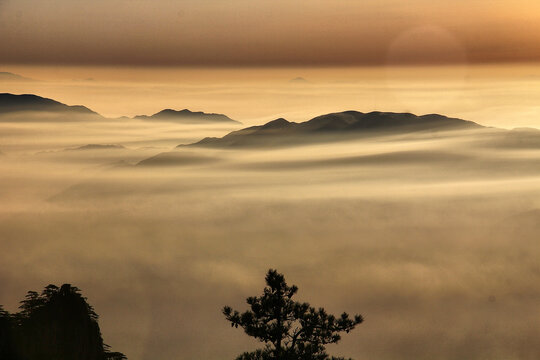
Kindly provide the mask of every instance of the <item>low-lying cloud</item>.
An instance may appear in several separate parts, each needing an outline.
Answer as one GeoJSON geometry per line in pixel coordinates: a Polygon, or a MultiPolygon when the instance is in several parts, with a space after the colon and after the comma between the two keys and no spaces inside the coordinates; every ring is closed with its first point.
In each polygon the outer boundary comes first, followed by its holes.
{"type": "Polygon", "coordinates": [[[245,297],[261,293],[267,268],[277,268],[289,282],[300,287],[298,298],[333,312],[361,313],[367,320],[330,352],[360,359],[481,359],[485,358],[536,359],[540,355],[538,312],[540,269],[537,263],[540,197],[538,151],[533,148],[491,147],[469,132],[444,136],[392,137],[264,150],[174,149],[180,142],[190,143],[208,135],[221,136],[226,130],[131,121],[121,123],[77,124],[4,123],[0,162],[1,180],[0,232],[3,251],[0,255],[0,302],[13,311],[28,289],[38,290],[49,283],[69,283],[80,287],[99,315],[103,336],[111,346],[134,360],[157,359],[228,359],[259,345],[226,323],[220,311],[224,304],[243,309],[245,297]],[[83,151],[61,151],[88,144],[120,144],[124,149],[90,149],[83,151]],[[140,161],[165,152],[172,154],[169,162],[145,166],[140,161]]]}

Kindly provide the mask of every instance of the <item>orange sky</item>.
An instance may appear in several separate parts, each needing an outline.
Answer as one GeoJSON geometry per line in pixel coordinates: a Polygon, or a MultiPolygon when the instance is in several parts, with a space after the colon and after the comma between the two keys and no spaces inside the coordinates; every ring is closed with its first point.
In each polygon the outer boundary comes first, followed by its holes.
{"type": "Polygon", "coordinates": [[[430,64],[535,61],[540,60],[540,2],[536,0],[372,0],[350,1],[309,0],[136,0],[0,0],[0,31],[2,35],[0,63],[23,64],[150,65],[359,65],[426,63],[430,64]]]}

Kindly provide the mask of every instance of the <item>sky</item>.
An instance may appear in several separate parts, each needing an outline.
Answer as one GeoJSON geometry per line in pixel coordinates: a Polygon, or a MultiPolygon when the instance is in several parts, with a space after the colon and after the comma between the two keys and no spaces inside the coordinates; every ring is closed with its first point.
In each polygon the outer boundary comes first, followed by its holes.
{"type": "Polygon", "coordinates": [[[168,65],[241,66],[321,66],[410,64],[534,62],[540,59],[540,3],[535,0],[412,0],[408,1],[388,0],[341,1],[317,0],[93,0],[0,0],[0,31],[2,35],[0,63],[66,65],[131,65],[154,66],[168,65]]]}

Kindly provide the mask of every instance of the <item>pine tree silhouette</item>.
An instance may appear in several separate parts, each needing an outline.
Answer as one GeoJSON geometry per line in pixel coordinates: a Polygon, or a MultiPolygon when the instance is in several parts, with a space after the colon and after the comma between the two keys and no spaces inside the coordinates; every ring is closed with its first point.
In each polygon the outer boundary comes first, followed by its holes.
{"type": "Polygon", "coordinates": [[[315,309],[307,303],[297,302],[291,299],[299,289],[294,285],[289,287],[286,283],[283,275],[274,270],[270,269],[266,276],[266,285],[262,296],[246,298],[250,309],[242,314],[225,305],[222,312],[233,327],[242,327],[247,334],[265,343],[265,347],[252,352],[246,352],[236,358],[239,360],[325,360],[329,359],[340,360],[344,358],[330,357],[324,349],[327,344],[336,343],[341,339],[340,332],[348,333],[364,320],[359,314],[350,319],[346,312],[337,317],[326,313],[323,308],[315,309]]]}

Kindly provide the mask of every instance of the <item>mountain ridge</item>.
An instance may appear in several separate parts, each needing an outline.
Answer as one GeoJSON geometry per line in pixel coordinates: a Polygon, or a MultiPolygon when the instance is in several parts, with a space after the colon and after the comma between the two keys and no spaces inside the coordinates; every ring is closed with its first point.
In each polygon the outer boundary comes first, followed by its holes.
{"type": "Polygon", "coordinates": [[[207,113],[200,111],[190,111],[189,109],[177,110],[167,108],[169,109],[164,109],[152,115],[138,115],[134,117],[134,119],[147,120],[156,120],[191,123],[233,123],[242,124],[235,120],[234,120],[223,114],[213,113],[207,113]]]}
{"type": "Polygon", "coordinates": [[[16,113],[23,112],[46,112],[66,114],[72,114],[98,116],[101,117],[101,115],[82,105],[67,105],[58,101],[32,94],[22,94],[0,93],[0,114],[16,113]]]}
{"type": "Polygon", "coordinates": [[[208,137],[187,146],[217,147],[233,147],[274,145],[278,143],[285,145],[297,142],[312,142],[319,139],[331,141],[355,137],[388,133],[408,133],[424,131],[432,131],[462,129],[481,129],[485,127],[474,122],[437,114],[430,114],[418,116],[410,113],[399,113],[375,111],[367,113],[349,110],[342,112],[331,113],[318,116],[304,122],[290,122],[283,118],[273,120],[262,125],[252,126],[232,132],[220,138],[208,137]]]}
{"type": "MultiPolygon", "coordinates": [[[[50,115],[59,116],[59,120],[63,121],[68,120],[67,116],[87,116],[100,119],[117,120],[131,119],[129,117],[107,118],[83,105],[68,105],[52,99],[33,94],[22,94],[0,93],[0,116],[5,115],[14,115],[28,113],[47,115],[39,118],[40,119],[50,117],[50,115]]],[[[200,111],[191,111],[187,109],[180,110],[164,109],[152,115],[140,115],[133,117],[133,119],[166,121],[178,123],[191,124],[243,124],[240,122],[232,119],[226,115],[217,113],[208,113],[200,111]]],[[[36,120],[18,116],[17,120],[21,121],[36,120]]]]}

